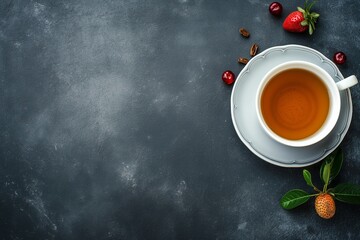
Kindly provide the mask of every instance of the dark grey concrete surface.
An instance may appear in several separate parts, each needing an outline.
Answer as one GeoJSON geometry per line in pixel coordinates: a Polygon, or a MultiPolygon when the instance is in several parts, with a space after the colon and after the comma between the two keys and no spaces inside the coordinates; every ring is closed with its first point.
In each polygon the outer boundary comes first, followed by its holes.
{"type": "MultiPolygon", "coordinates": [[[[198,0],[106,0],[102,1],[90,0],[27,0],[0,0],[0,239],[211,239],[360,239],[360,206],[338,203],[335,217],[328,221],[320,219],[315,213],[312,201],[292,211],[284,211],[279,204],[280,197],[291,188],[301,188],[311,191],[302,179],[302,169],[289,169],[270,165],[252,154],[238,138],[231,122],[230,109],[231,86],[226,86],[221,80],[221,73],[228,68],[238,74],[244,66],[237,64],[238,56],[247,56],[250,44],[257,42],[262,50],[273,46],[294,43],[315,48],[331,59],[334,52],[341,50],[347,54],[348,60],[340,69],[345,76],[352,74],[360,76],[360,28],[359,1],[343,0],[319,1],[314,9],[321,14],[315,35],[285,33],[281,26],[286,14],[303,5],[303,1],[283,1],[284,13],[280,19],[268,14],[269,1],[253,0],[214,1],[198,0]],[[249,39],[242,38],[237,31],[242,26],[252,32],[249,39]]],[[[345,162],[338,181],[360,183],[360,88],[354,86],[352,93],[354,112],[350,129],[341,145],[345,154],[345,162]]],[[[318,184],[319,163],[308,168],[318,184]]]]}

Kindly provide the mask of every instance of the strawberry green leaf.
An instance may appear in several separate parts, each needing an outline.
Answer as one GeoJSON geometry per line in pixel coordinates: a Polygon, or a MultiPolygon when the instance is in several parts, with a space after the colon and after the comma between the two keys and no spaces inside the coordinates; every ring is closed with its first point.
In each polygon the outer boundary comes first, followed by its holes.
{"type": "Polygon", "coordinates": [[[304,169],[303,172],[303,176],[308,186],[314,187],[313,182],[312,184],[312,179],[311,174],[308,170],[304,169]]]}
{"type": "Polygon", "coordinates": [[[335,186],[337,187],[330,189],[329,188],[329,192],[335,195],[335,199],[336,199],[343,202],[353,204],[360,204],[360,185],[351,184],[345,183],[335,186]]]}
{"type": "Polygon", "coordinates": [[[319,17],[320,15],[320,14],[313,12],[311,13],[311,17],[315,19],[319,17]]]}
{"type": "Polygon", "coordinates": [[[306,192],[300,189],[294,189],[289,191],[281,198],[280,203],[283,208],[288,210],[291,209],[292,209],[301,205],[308,201],[311,195],[310,195],[306,192]]]}
{"type": "Polygon", "coordinates": [[[312,28],[314,32],[315,30],[315,26],[314,22],[310,21],[310,25],[312,28]]]}
{"type": "Polygon", "coordinates": [[[305,3],[305,8],[297,7],[297,10],[301,13],[302,13],[304,20],[299,24],[302,26],[309,26],[308,29],[309,34],[312,35],[315,30],[315,24],[317,20],[317,18],[321,15],[317,14],[319,13],[311,12],[311,9],[313,6],[317,1],[313,1],[313,2],[309,4],[307,0],[305,3]]]}
{"type": "Polygon", "coordinates": [[[314,31],[313,25],[311,23],[309,26],[309,35],[312,35],[314,31]]]}
{"type": "Polygon", "coordinates": [[[307,20],[303,20],[300,24],[302,25],[300,26],[307,26],[308,25],[308,21],[307,20]]]}
{"type": "Polygon", "coordinates": [[[313,1],[310,5],[307,5],[307,0],[305,5],[306,7],[306,8],[310,10],[317,1],[313,1]]]}
{"type": "Polygon", "coordinates": [[[305,13],[305,10],[303,8],[299,7],[297,7],[297,10],[302,13],[305,13]]]}

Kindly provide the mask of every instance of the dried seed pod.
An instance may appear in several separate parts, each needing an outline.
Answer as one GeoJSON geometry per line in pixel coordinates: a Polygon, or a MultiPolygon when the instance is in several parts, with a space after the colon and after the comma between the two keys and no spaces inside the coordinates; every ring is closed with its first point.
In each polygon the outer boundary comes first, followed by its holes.
{"type": "Polygon", "coordinates": [[[238,63],[247,64],[249,61],[249,59],[240,57],[238,60],[238,63]]]}
{"type": "Polygon", "coordinates": [[[250,36],[250,32],[248,31],[244,28],[240,28],[239,33],[240,31],[240,33],[243,37],[248,38],[250,36]]]}
{"type": "Polygon", "coordinates": [[[257,44],[253,44],[250,49],[250,54],[252,57],[256,55],[258,51],[259,47],[257,44]]]}

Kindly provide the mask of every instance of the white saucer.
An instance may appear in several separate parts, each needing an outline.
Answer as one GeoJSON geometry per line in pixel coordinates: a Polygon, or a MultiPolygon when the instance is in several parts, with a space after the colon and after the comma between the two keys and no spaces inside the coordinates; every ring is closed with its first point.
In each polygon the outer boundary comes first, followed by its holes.
{"type": "Polygon", "coordinates": [[[267,135],[258,122],[255,111],[255,96],[257,87],[264,74],[277,65],[288,61],[297,60],[307,61],[315,64],[319,66],[329,73],[333,78],[335,82],[342,80],[343,76],[338,69],[335,64],[318,51],[301,45],[284,45],[270,48],[258,54],[250,60],[239,74],[233,87],[231,98],[231,112],[233,124],[238,135],[244,144],[256,155],[262,159],[272,164],[284,167],[304,167],[318,162],[324,158],[339,146],[349,128],[352,116],[352,104],[350,90],[348,89],[340,92],[342,104],[339,120],[330,134],[324,139],[316,144],[301,148],[285,146],[275,141],[267,135]]]}

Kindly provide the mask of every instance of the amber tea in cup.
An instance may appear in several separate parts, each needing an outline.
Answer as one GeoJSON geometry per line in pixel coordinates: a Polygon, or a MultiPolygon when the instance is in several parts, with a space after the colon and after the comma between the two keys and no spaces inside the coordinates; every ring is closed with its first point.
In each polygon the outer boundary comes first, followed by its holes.
{"type": "Polygon", "coordinates": [[[328,114],[330,101],[328,91],[326,86],[318,76],[308,70],[297,68],[293,68],[282,71],[271,78],[264,88],[261,97],[261,110],[264,120],[269,128],[278,135],[284,138],[292,140],[302,139],[310,136],[320,129],[326,119],[328,114]]]}
{"type": "Polygon", "coordinates": [[[267,72],[261,81],[257,90],[256,97],[256,111],[260,124],[267,134],[275,140],[282,144],[295,147],[301,147],[310,145],[318,142],[325,138],[331,131],[337,122],[340,113],[341,105],[340,91],[357,84],[357,78],[353,75],[336,83],[330,75],[322,68],[314,64],[303,61],[290,61],[279,65],[267,72]]]}

